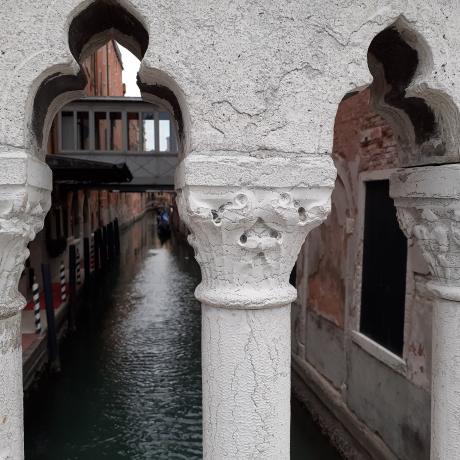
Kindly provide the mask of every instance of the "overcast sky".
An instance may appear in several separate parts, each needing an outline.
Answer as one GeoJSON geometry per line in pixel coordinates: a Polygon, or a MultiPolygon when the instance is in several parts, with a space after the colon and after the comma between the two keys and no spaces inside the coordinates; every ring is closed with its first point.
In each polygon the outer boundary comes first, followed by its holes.
{"type": "Polygon", "coordinates": [[[124,70],[123,68],[122,79],[126,86],[126,92],[125,96],[132,97],[140,97],[140,92],[136,82],[137,76],[138,71],[140,66],[140,61],[128,50],[119,44],[118,45],[121,52],[124,70]]]}

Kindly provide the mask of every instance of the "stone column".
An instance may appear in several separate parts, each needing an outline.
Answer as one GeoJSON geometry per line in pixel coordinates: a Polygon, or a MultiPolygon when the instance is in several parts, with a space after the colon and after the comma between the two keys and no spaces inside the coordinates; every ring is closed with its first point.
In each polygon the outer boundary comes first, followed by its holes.
{"type": "Polygon", "coordinates": [[[202,270],[202,281],[195,294],[202,304],[202,357],[204,458],[208,460],[239,459],[288,460],[290,439],[290,304],[296,297],[296,290],[287,281],[307,233],[325,219],[330,209],[330,195],[335,181],[335,169],[327,155],[257,158],[215,155],[190,155],[179,166],[176,178],[179,213],[191,231],[189,239],[202,270]]]}
{"type": "Polygon", "coordinates": [[[430,268],[432,280],[427,284],[434,297],[432,340],[431,453],[431,460],[442,460],[458,458],[460,450],[460,165],[444,165],[439,166],[405,169],[394,174],[391,178],[391,193],[397,207],[400,225],[408,237],[415,237],[430,268]]]}
{"type": "Polygon", "coordinates": [[[51,172],[45,164],[31,157],[22,150],[8,150],[0,153],[0,460],[20,460],[24,459],[23,438],[23,398],[22,375],[21,322],[20,312],[25,304],[25,299],[18,293],[18,284],[28,253],[27,245],[42,227],[44,217],[50,206],[51,172]]]}

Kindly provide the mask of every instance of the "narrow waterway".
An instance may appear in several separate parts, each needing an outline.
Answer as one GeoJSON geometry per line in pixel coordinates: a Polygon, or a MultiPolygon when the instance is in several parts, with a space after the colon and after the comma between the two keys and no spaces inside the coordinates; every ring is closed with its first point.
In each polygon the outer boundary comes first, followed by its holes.
{"type": "MultiPolygon", "coordinates": [[[[120,266],[96,282],[90,299],[83,302],[76,332],[67,338],[62,348],[62,373],[43,377],[27,397],[25,403],[25,430],[26,460],[100,460],[201,459],[201,395],[200,308],[193,296],[194,289],[199,280],[199,270],[188,245],[160,242],[156,235],[152,217],[148,217],[138,222],[122,235],[120,266]]],[[[334,460],[340,458],[321,434],[305,410],[294,401],[292,428],[292,459],[334,460]]]]}

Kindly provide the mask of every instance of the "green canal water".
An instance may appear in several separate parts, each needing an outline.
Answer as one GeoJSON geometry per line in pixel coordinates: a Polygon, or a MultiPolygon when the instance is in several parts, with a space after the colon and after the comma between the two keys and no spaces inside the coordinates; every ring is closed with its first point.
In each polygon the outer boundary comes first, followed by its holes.
{"type": "MultiPolygon", "coordinates": [[[[61,350],[62,372],[57,375],[45,375],[27,396],[25,402],[25,438],[26,460],[153,460],[172,459],[197,460],[202,458],[201,399],[200,308],[192,293],[200,278],[199,270],[189,247],[169,241],[162,244],[156,235],[152,217],[138,222],[122,235],[120,265],[95,283],[90,296],[82,302],[77,330],[65,340],[61,350]]],[[[293,400],[291,440],[292,448],[291,460],[335,460],[340,458],[301,406],[293,400]]]]}

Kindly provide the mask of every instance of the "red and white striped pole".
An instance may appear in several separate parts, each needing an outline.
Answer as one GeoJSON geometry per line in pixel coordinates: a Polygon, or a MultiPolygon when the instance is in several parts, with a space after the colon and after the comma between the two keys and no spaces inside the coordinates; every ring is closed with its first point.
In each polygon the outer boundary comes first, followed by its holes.
{"type": "Polygon", "coordinates": [[[90,271],[93,272],[94,272],[95,268],[95,251],[94,234],[91,234],[90,239],[90,271]]]}
{"type": "Polygon", "coordinates": [[[63,261],[61,261],[60,268],[60,279],[61,299],[61,304],[65,303],[67,299],[66,288],[66,281],[65,266],[63,261]]]}
{"type": "Polygon", "coordinates": [[[35,279],[32,288],[34,307],[35,328],[35,332],[38,334],[42,333],[41,332],[41,327],[40,306],[40,301],[39,286],[35,279]]]}
{"type": "Polygon", "coordinates": [[[76,249],[76,276],[77,286],[80,286],[81,284],[81,269],[80,254],[78,246],[76,249]]]}

